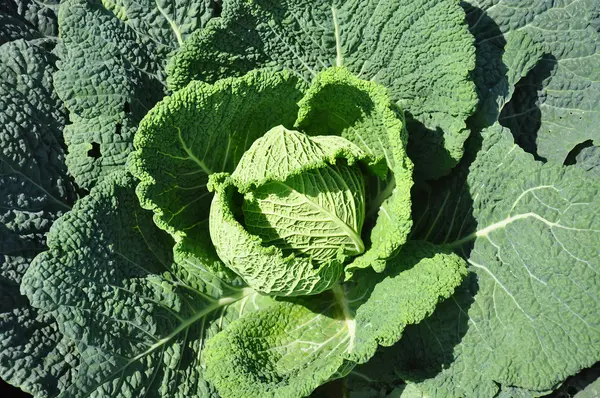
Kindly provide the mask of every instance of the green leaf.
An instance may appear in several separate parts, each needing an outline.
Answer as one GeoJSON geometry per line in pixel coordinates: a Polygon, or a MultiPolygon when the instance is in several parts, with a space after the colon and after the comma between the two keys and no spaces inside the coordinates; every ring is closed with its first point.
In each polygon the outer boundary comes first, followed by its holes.
{"type": "Polygon", "coordinates": [[[251,147],[244,153],[231,177],[232,182],[237,186],[241,193],[248,193],[251,189],[276,181],[283,182],[308,170],[322,168],[340,161],[346,161],[350,166],[364,160],[368,164],[373,164],[372,159],[357,146],[344,138],[333,135],[329,136],[310,136],[295,130],[289,130],[280,125],[273,128],[263,133],[264,135],[255,141],[251,147]]]}
{"type": "Polygon", "coordinates": [[[412,186],[412,176],[413,164],[406,154],[407,136],[403,118],[391,109],[391,102],[387,90],[379,84],[358,79],[345,68],[332,68],[318,74],[300,103],[300,109],[296,126],[311,135],[339,135],[354,143],[375,160],[384,160],[382,170],[374,161],[371,166],[380,178],[370,178],[367,187],[367,225],[374,225],[369,236],[371,247],[362,255],[345,268],[350,275],[353,269],[371,267],[380,273],[384,268],[386,260],[393,256],[407,239],[412,225],[410,209],[410,190],[412,186]]]}
{"type": "Polygon", "coordinates": [[[206,377],[213,382],[222,397],[301,397],[309,395],[314,389],[331,378],[343,376],[357,363],[364,363],[374,355],[378,345],[389,346],[398,340],[407,325],[419,322],[432,312],[438,302],[450,296],[465,274],[464,262],[457,256],[440,250],[436,247],[420,241],[405,245],[400,255],[390,262],[385,274],[378,274],[370,270],[358,271],[354,279],[320,295],[301,298],[281,300],[266,309],[254,312],[231,323],[229,327],[208,342],[205,352],[207,368],[206,377]]]}
{"type": "Polygon", "coordinates": [[[466,15],[472,27],[471,31],[476,37],[477,58],[476,67],[473,73],[475,82],[477,86],[480,99],[478,110],[470,122],[473,128],[480,130],[497,122],[502,112],[513,96],[517,83],[529,73],[543,57],[546,48],[532,39],[531,35],[523,31],[516,31],[512,35],[505,37],[498,33],[497,37],[489,38],[492,34],[497,33],[493,29],[493,21],[488,17],[472,11],[466,15]],[[491,25],[489,33],[481,27],[487,24],[491,25]]]}
{"type": "Polygon", "coordinates": [[[268,298],[258,297],[252,290],[204,271],[202,280],[195,278],[193,286],[188,283],[185,270],[173,263],[172,254],[173,242],[169,235],[156,228],[152,220],[152,214],[140,208],[134,189],[136,182],[133,177],[118,171],[93,188],[89,195],[77,202],[72,210],[54,224],[48,238],[48,251],[37,256],[23,279],[22,290],[27,294],[33,305],[51,313],[57,320],[61,331],[76,342],[81,355],[78,378],[63,390],[62,396],[113,396],[117,395],[163,397],[216,396],[213,387],[204,380],[202,351],[206,340],[239,316],[269,302],[268,298]]]}
{"type": "Polygon", "coordinates": [[[426,398],[426,395],[413,384],[408,384],[394,390],[386,398],[426,398]]]}
{"type": "Polygon", "coordinates": [[[242,78],[225,79],[212,85],[196,82],[166,98],[150,111],[141,124],[134,143],[136,149],[131,158],[131,172],[141,180],[137,190],[142,207],[154,211],[156,225],[172,234],[178,244],[175,249],[178,263],[186,263],[191,271],[197,264],[214,268],[223,267],[210,240],[208,222],[210,205],[213,195],[207,189],[208,177],[211,173],[224,171],[233,172],[245,151],[258,138],[271,128],[280,124],[292,126],[297,114],[302,85],[290,73],[275,73],[255,71],[242,78]]]}
{"type": "Polygon", "coordinates": [[[20,19],[14,15],[4,13],[0,7],[0,45],[9,42],[20,39],[29,40],[40,38],[40,33],[26,23],[27,22],[20,19]]]}
{"type": "Polygon", "coordinates": [[[70,171],[80,186],[89,189],[99,180],[117,169],[123,168],[132,147],[133,136],[141,119],[166,93],[164,68],[169,55],[180,46],[183,40],[194,30],[203,26],[213,12],[209,1],[121,0],[111,1],[89,0],[68,0],[61,3],[59,14],[60,34],[61,40],[58,52],[61,59],[55,78],[56,90],[70,112],[71,123],[65,131],[65,140],[68,146],[67,163],[70,171]]]}
{"type": "Polygon", "coordinates": [[[347,255],[359,255],[365,250],[361,235],[365,212],[365,187],[362,172],[358,164],[348,165],[349,160],[343,158],[336,162],[290,174],[294,165],[310,166],[318,159],[312,150],[321,150],[323,141],[339,152],[350,144],[342,138],[333,136],[308,138],[305,134],[287,130],[280,125],[268,132],[254,143],[242,158],[239,166],[233,174],[246,175],[244,164],[252,163],[255,171],[265,164],[273,165],[265,169],[269,175],[284,170],[282,178],[273,180],[260,185],[245,194],[243,203],[244,225],[249,232],[260,237],[263,245],[271,245],[306,256],[317,262],[336,257],[340,249],[347,255]],[[277,153],[290,153],[279,163],[277,153]],[[264,164],[259,159],[269,159],[264,164]]]}
{"type": "MultiPolygon", "coordinates": [[[[356,207],[364,206],[364,186],[361,193],[362,198],[355,200],[347,184],[352,183],[348,175],[337,182],[343,189],[336,191],[336,184],[328,183],[324,177],[341,178],[323,172],[323,170],[334,171],[336,162],[346,161],[349,166],[357,168],[359,159],[370,163],[368,156],[355,145],[339,136],[317,136],[313,137],[277,126],[255,141],[242,157],[231,177],[226,174],[215,175],[209,184],[211,189],[216,191],[210,210],[210,235],[219,256],[227,266],[243,278],[253,288],[265,294],[290,296],[316,294],[330,288],[341,276],[346,255],[364,250],[359,228],[362,224],[356,207]],[[311,255],[311,247],[330,247],[328,255],[321,259],[311,255]],[[289,239],[282,245],[270,242],[283,235],[289,239]],[[238,206],[236,199],[240,193],[245,194],[242,205],[238,206]],[[258,213],[256,201],[268,207],[258,213]],[[243,221],[239,220],[239,209],[244,212],[243,221]],[[352,210],[344,207],[350,203],[355,203],[352,210]],[[290,239],[299,247],[290,247],[290,239]],[[270,198],[265,192],[271,192],[270,198]]],[[[357,178],[363,178],[359,169],[357,178]]]]}
{"type": "Polygon", "coordinates": [[[0,344],[0,378],[24,391],[37,397],[55,397],[64,388],[72,383],[77,378],[77,371],[80,359],[74,343],[60,332],[54,318],[32,308],[26,297],[20,294],[19,285],[0,277],[0,336],[2,340],[0,344]]]}
{"type": "Polygon", "coordinates": [[[332,66],[344,66],[360,78],[377,82],[388,88],[393,102],[411,114],[419,131],[430,137],[431,145],[418,146],[413,161],[424,166],[421,172],[432,178],[447,173],[462,156],[464,142],[469,134],[464,122],[476,107],[477,99],[469,74],[476,64],[473,40],[464,23],[464,13],[457,2],[450,0],[374,1],[354,0],[314,1],[230,0],[224,2],[221,17],[208,24],[207,28],[191,35],[182,48],[173,58],[168,70],[170,87],[177,90],[196,78],[210,83],[226,76],[240,76],[253,69],[263,67],[284,68],[292,70],[308,82],[321,71],[332,66]]]}
{"type": "Polygon", "coordinates": [[[245,218],[245,227],[252,233],[261,237],[264,244],[275,245],[284,250],[291,250],[310,257],[316,261],[322,261],[334,257],[341,247],[347,255],[358,255],[364,251],[364,245],[360,235],[364,219],[364,180],[358,167],[332,165],[328,167],[307,171],[284,182],[272,182],[264,185],[245,196],[243,211],[245,218]]]}
{"type": "Polygon", "coordinates": [[[582,169],[588,171],[592,175],[600,178],[600,147],[596,146],[591,146],[582,149],[580,153],[576,157],[576,166],[582,169]]]}
{"type": "Polygon", "coordinates": [[[403,379],[414,382],[431,396],[471,396],[492,397],[502,388],[524,389],[539,393],[549,390],[566,378],[600,359],[600,318],[597,309],[600,282],[599,275],[600,264],[597,249],[600,238],[600,182],[576,167],[565,167],[537,162],[514,143],[509,130],[494,125],[469,143],[471,156],[451,176],[430,189],[427,196],[415,198],[416,236],[435,242],[448,242],[463,254],[470,266],[471,275],[453,299],[444,302],[427,321],[408,330],[398,347],[390,351],[387,362],[403,379]]]}
{"type": "Polygon", "coordinates": [[[0,45],[0,188],[0,309],[0,377],[23,390],[41,397],[53,396],[74,377],[74,368],[78,361],[74,346],[57,331],[57,326],[52,318],[36,311],[19,291],[21,279],[33,257],[45,248],[46,234],[54,221],[69,209],[76,196],[74,187],[66,172],[62,135],[62,129],[66,120],[66,112],[52,88],[55,57],[43,48],[22,39],[0,45]]]}
{"type": "MultiPolygon", "coordinates": [[[[494,45],[498,47],[525,33],[545,49],[543,59],[518,87],[511,108],[502,115],[501,122],[510,126],[516,136],[526,142],[527,150],[556,163],[562,164],[571,150],[578,144],[590,139],[600,143],[597,126],[600,115],[597,104],[600,99],[600,41],[598,5],[596,0],[585,0],[556,3],[539,0],[532,0],[517,4],[507,0],[491,2],[476,0],[467,5],[467,18],[472,26],[471,31],[477,39],[478,52],[494,45]]],[[[534,46],[523,48],[523,52],[534,53],[538,51],[534,46]]]]}
{"type": "Polygon", "coordinates": [[[50,41],[55,40],[58,34],[58,25],[55,11],[58,6],[59,0],[46,0],[42,3],[34,0],[5,0],[0,5],[0,45],[6,42],[21,39],[29,40],[42,39],[50,41]]]}

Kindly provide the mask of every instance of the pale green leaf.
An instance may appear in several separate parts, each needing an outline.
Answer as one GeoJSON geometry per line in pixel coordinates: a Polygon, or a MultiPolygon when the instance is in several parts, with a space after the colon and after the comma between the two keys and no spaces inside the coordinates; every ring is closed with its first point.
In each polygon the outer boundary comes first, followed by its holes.
{"type": "Polygon", "coordinates": [[[595,398],[599,396],[600,396],[600,378],[598,378],[587,386],[581,391],[580,391],[573,397],[576,398],[595,398]]]}
{"type": "Polygon", "coordinates": [[[252,146],[244,153],[231,177],[232,182],[237,186],[241,193],[249,192],[253,187],[258,187],[273,181],[283,182],[292,177],[299,175],[304,171],[321,168],[339,161],[346,161],[350,166],[360,161],[372,162],[368,155],[362,151],[359,147],[346,139],[333,135],[312,137],[296,130],[289,130],[282,126],[277,126],[267,131],[263,132],[263,136],[254,142],[252,146]]]}
{"type": "Polygon", "coordinates": [[[226,174],[214,175],[210,184],[216,193],[211,206],[210,223],[210,234],[218,254],[225,264],[243,278],[251,287],[265,294],[291,296],[319,293],[329,288],[340,278],[346,256],[362,253],[364,246],[361,236],[361,229],[364,218],[364,183],[358,161],[365,161],[365,170],[371,161],[368,156],[348,140],[337,136],[308,136],[302,133],[277,126],[255,141],[242,157],[231,177],[226,174]],[[344,162],[357,169],[354,175],[335,175],[338,163],[344,162]],[[242,208],[238,209],[237,196],[245,193],[242,208]],[[347,184],[357,184],[356,193],[347,184]],[[243,220],[237,215],[241,209],[244,213],[243,220]]]}
{"type": "Polygon", "coordinates": [[[415,199],[416,236],[436,242],[450,242],[467,259],[472,273],[455,297],[440,305],[432,317],[416,327],[410,328],[398,348],[387,353],[399,377],[416,383],[431,396],[470,396],[493,397],[502,389],[526,390],[540,394],[551,389],[566,378],[600,359],[600,317],[597,311],[600,281],[598,246],[600,239],[600,183],[581,170],[537,162],[514,143],[509,131],[497,125],[484,131],[478,140],[476,136],[469,145],[471,154],[451,176],[432,188],[425,197],[419,196],[415,199]]]}
{"type": "Polygon", "coordinates": [[[341,247],[345,254],[354,256],[364,253],[364,245],[361,236],[365,210],[365,192],[364,181],[360,168],[334,164],[322,168],[310,170],[289,178],[283,182],[276,181],[265,184],[245,195],[243,207],[244,225],[249,232],[260,237],[264,245],[274,245],[284,250],[289,250],[310,257],[315,261],[325,261],[336,256],[341,247]]]}
{"type": "Polygon", "coordinates": [[[192,270],[196,263],[213,268],[220,267],[220,262],[210,241],[208,220],[210,204],[213,196],[207,189],[208,176],[214,172],[233,171],[244,153],[256,139],[273,127],[281,124],[291,126],[296,118],[298,108],[297,103],[302,95],[299,80],[288,73],[275,73],[255,71],[242,78],[225,79],[213,85],[196,82],[166,98],[151,111],[142,122],[134,143],[137,150],[131,157],[131,170],[141,181],[137,189],[142,207],[154,211],[156,225],[172,234],[178,244],[176,250],[179,262],[186,263],[192,270]]]}
{"type": "Polygon", "coordinates": [[[310,86],[300,104],[300,109],[296,126],[309,134],[339,135],[354,143],[375,160],[383,160],[381,170],[375,162],[370,166],[378,176],[367,179],[367,206],[366,223],[369,227],[373,226],[368,238],[371,244],[365,254],[359,257],[346,267],[346,272],[351,273],[352,269],[371,267],[379,272],[383,270],[387,259],[394,255],[406,240],[412,224],[410,209],[410,190],[412,186],[412,174],[413,166],[405,151],[408,139],[403,117],[392,109],[388,91],[379,84],[358,79],[345,68],[331,68],[319,74],[310,86]]]}

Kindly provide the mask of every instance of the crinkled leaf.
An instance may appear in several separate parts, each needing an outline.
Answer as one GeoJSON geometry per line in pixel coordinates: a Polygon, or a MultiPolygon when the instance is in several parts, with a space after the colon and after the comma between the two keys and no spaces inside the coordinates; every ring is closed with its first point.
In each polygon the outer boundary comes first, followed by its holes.
{"type": "Polygon", "coordinates": [[[2,8],[0,8],[0,45],[9,42],[20,39],[29,40],[37,39],[41,37],[40,33],[24,21],[13,15],[3,12],[2,8]]]}
{"type": "Polygon", "coordinates": [[[493,30],[493,22],[478,9],[468,13],[467,17],[476,39],[477,56],[476,67],[473,74],[480,99],[478,110],[469,123],[475,128],[481,129],[492,125],[498,121],[501,113],[514,94],[516,84],[534,68],[544,55],[545,48],[542,44],[535,42],[529,33],[522,31],[517,31],[506,38],[493,30]],[[491,32],[482,28],[487,27],[491,32]],[[489,37],[496,33],[498,36],[489,37]]]}
{"type": "Polygon", "coordinates": [[[432,187],[428,195],[415,201],[416,236],[436,242],[451,242],[467,259],[472,275],[453,298],[441,304],[432,317],[422,324],[408,329],[398,348],[390,350],[388,361],[403,379],[415,382],[431,396],[495,396],[499,389],[515,388],[540,393],[552,388],[567,377],[600,360],[600,317],[597,310],[600,281],[598,247],[600,236],[600,183],[578,168],[538,163],[514,143],[509,131],[496,125],[484,131],[482,141],[475,138],[470,144],[473,158],[466,162],[449,178],[432,187]]]}
{"type": "MultiPolygon", "coordinates": [[[[32,32],[36,38],[43,37],[50,39],[55,39],[58,34],[58,24],[56,16],[56,12],[60,0],[44,0],[43,2],[34,0],[4,0],[0,5],[0,19],[3,18],[2,14],[15,18],[11,21],[18,21],[22,23],[21,27],[26,29],[26,34],[13,38],[13,40],[17,38],[29,39],[32,32]]],[[[9,23],[5,25],[0,22],[0,44],[2,44],[2,34],[6,32],[5,28],[11,28],[10,18],[9,23]]]]}
{"type": "Polygon", "coordinates": [[[277,126],[264,132],[264,136],[254,142],[252,146],[244,153],[231,177],[232,182],[237,186],[241,193],[249,192],[253,187],[259,187],[270,182],[283,182],[308,170],[321,168],[331,164],[344,161],[351,166],[362,160],[370,164],[373,160],[356,145],[346,139],[333,135],[329,135],[312,137],[302,132],[287,129],[283,126],[277,126]]]}
{"type": "Polygon", "coordinates": [[[408,384],[393,390],[386,398],[427,398],[426,394],[421,391],[418,387],[413,384],[408,384]]]}
{"type": "Polygon", "coordinates": [[[281,126],[277,126],[255,141],[242,158],[231,179],[236,184],[239,192],[245,193],[242,207],[244,218],[243,224],[247,231],[261,238],[263,245],[274,245],[286,251],[309,257],[316,262],[325,261],[336,256],[340,250],[349,255],[360,255],[364,250],[361,234],[365,212],[365,185],[361,167],[356,158],[368,158],[355,145],[341,137],[335,136],[310,137],[301,132],[288,130],[281,126]],[[244,186],[249,186],[248,191],[244,192],[244,186]]]}
{"type": "Polygon", "coordinates": [[[245,195],[243,207],[244,225],[249,232],[262,238],[263,244],[274,245],[284,250],[300,253],[317,261],[323,261],[336,256],[340,249],[347,255],[360,255],[364,250],[364,244],[360,235],[363,226],[365,207],[365,183],[359,166],[330,165],[326,167],[308,170],[283,182],[270,182],[245,195]]]}
{"type": "Polygon", "coordinates": [[[66,112],[52,88],[52,76],[55,58],[45,50],[22,39],[0,45],[0,277],[0,377],[28,392],[41,396],[52,396],[73,378],[77,357],[73,345],[63,338],[52,318],[38,313],[19,292],[21,279],[33,257],[45,248],[46,233],[57,218],[69,209],[75,198],[74,186],[66,174],[62,136],[62,129],[66,120],[66,112]]]}
{"type": "Polygon", "coordinates": [[[376,160],[384,160],[383,169],[379,170],[376,164],[371,165],[378,177],[371,178],[367,186],[367,225],[373,226],[369,238],[371,246],[365,253],[346,267],[346,271],[352,273],[351,269],[370,267],[379,272],[383,270],[387,259],[394,255],[406,240],[412,224],[410,209],[410,190],[412,186],[412,163],[406,154],[407,136],[402,117],[391,109],[391,103],[388,92],[383,86],[359,79],[343,68],[331,68],[319,74],[311,85],[300,103],[300,109],[296,126],[311,135],[339,135],[351,141],[376,160]]]}
{"type": "MultiPolygon", "coordinates": [[[[494,54],[515,36],[527,35],[544,48],[544,58],[517,88],[513,101],[502,116],[502,123],[510,126],[519,141],[527,150],[551,161],[561,164],[576,145],[589,139],[599,142],[597,125],[600,119],[600,112],[597,105],[600,98],[600,15],[597,0],[554,2],[539,0],[530,0],[516,3],[508,0],[488,1],[473,0],[465,4],[472,32],[477,39],[478,50],[485,54],[482,58],[494,59],[486,54],[494,54]]],[[[533,54],[539,51],[533,45],[522,49],[523,53],[533,54]]]]}
{"type": "MultiPolygon", "coordinates": [[[[56,321],[52,316],[41,313],[31,306],[27,298],[20,293],[19,284],[0,276],[0,335],[2,339],[0,343],[0,377],[6,381],[37,397],[54,397],[76,378],[79,361],[79,356],[74,343],[59,331],[56,321]]],[[[6,262],[1,267],[6,267],[6,262]]]]}
{"type": "Polygon", "coordinates": [[[415,163],[424,165],[421,172],[432,178],[448,172],[462,156],[464,143],[469,133],[464,121],[473,111],[477,101],[474,86],[469,79],[469,71],[473,69],[475,62],[473,39],[464,23],[464,12],[456,2],[451,0],[373,1],[356,0],[314,1],[231,0],[224,2],[221,17],[210,23],[207,28],[192,35],[173,59],[169,71],[169,85],[174,89],[182,87],[194,79],[212,82],[225,76],[242,75],[250,70],[261,67],[287,68],[292,70],[309,82],[318,72],[331,66],[345,66],[360,78],[377,82],[389,89],[392,99],[399,107],[408,111],[416,121],[412,126],[429,140],[426,144],[415,139],[415,163]]]}
{"type": "MultiPolygon", "coordinates": [[[[210,210],[210,235],[220,258],[253,288],[266,294],[289,296],[316,294],[330,288],[342,275],[343,263],[349,253],[344,249],[346,244],[354,247],[355,252],[364,250],[359,225],[351,226],[357,215],[356,209],[348,211],[349,217],[343,220],[339,218],[344,211],[345,198],[339,197],[334,190],[335,186],[327,183],[321,170],[333,170],[336,161],[345,160],[356,168],[358,159],[369,159],[357,146],[338,136],[322,136],[310,137],[302,133],[277,126],[255,141],[245,153],[231,177],[226,174],[215,175],[210,181],[211,189],[216,191],[210,210]],[[307,230],[306,241],[295,250],[291,250],[289,242],[283,241],[284,245],[269,242],[269,235],[281,236],[287,227],[292,234],[302,235],[307,230]],[[320,260],[297,249],[319,246],[331,247],[329,255],[320,260]],[[278,207],[255,210],[257,200],[277,205],[278,207]],[[240,192],[246,194],[241,210],[236,200],[240,192]],[[269,190],[274,198],[264,197],[264,190],[269,190]],[[244,211],[243,222],[238,219],[240,210],[244,211]],[[319,180],[318,185],[312,178],[319,180]]],[[[346,192],[349,181],[341,180],[340,184],[345,189],[337,192],[346,192]]],[[[362,224],[362,220],[356,220],[356,224],[362,224]]],[[[364,186],[361,194],[364,201],[364,186]]]]}
{"type": "Polygon", "coordinates": [[[232,211],[235,205],[233,198],[233,187],[229,185],[221,185],[217,190],[210,209],[211,228],[210,233],[218,253],[228,267],[238,274],[251,286],[262,293],[281,296],[292,296],[312,294],[316,294],[328,289],[341,278],[343,271],[343,263],[344,257],[340,255],[316,264],[308,257],[297,256],[293,254],[284,254],[283,250],[274,245],[264,246],[260,238],[248,232],[239,222],[232,211]]]}
{"type": "Polygon", "coordinates": [[[582,149],[580,153],[576,157],[576,166],[585,170],[596,177],[600,177],[600,147],[596,146],[591,146],[582,149]]]}
{"type": "Polygon", "coordinates": [[[76,342],[81,355],[78,378],[61,392],[65,397],[126,395],[133,396],[164,397],[216,396],[213,387],[205,381],[202,352],[206,339],[219,331],[232,320],[268,301],[241,285],[226,281],[204,270],[193,286],[188,283],[186,271],[172,262],[172,238],[154,225],[151,213],[140,208],[134,189],[136,182],[133,177],[118,171],[94,188],[89,195],[76,203],[72,210],[54,224],[48,237],[49,250],[36,257],[24,278],[22,288],[33,304],[56,317],[61,331],[76,342]]]}
{"type": "Polygon", "coordinates": [[[264,310],[254,312],[231,323],[229,327],[208,342],[205,352],[207,368],[206,377],[213,382],[222,397],[301,397],[309,395],[314,389],[331,378],[343,376],[356,363],[364,363],[374,355],[378,345],[389,346],[397,341],[407,325],[419,322],[433,311],[438,302],[450,296],[465,274],[464,262],[456,255],[438,251],[437,247],[421,242],[406,244],[400,255],[391,261],[384,275],[368,270],[358,271],[352,280],[320,295],[280,301],[264,310]]]}
{"type": "Polygon", "coordinates": [[[156,225],[172,234],[178,243],[176,249],[178,262],[186,263],[193,270],[195,262],[218,268],[220,263],[210,240],[208,219],[210,205],[213,195],[207,190],[208,176],[214,172],[233,171],[244,153],[256,139],[278,124],[292,126],[297,114],[297,103],[302,95],[298,79],[290,74],[255,71],[242,78],[225,79],[213,85],[200,82],[195,82],[159,103],[144,119],[136,136],[135,143],[136,150],[131,159],[131,170],[141,181],[137,189],[142,207],[154,210],[156,225]]]}
{"type": "Polygon", "coordinates": [[[55,77],[56,89],[69,111],[71,123],[65,131],[65,140],[69,149],[67,159],[69,170],[81,187],[90,188],[100,179],[123,166],[132,147],[133,136],[140,120],[166,93],[164,70],[166,60],[190,33],[204,25],[213,12],[209,1],[178,0],[174,1],[154,0],[132,1],[69,0],[61,2],[59,18],[61,40],[59,51],[61,61],[55,77]]]}

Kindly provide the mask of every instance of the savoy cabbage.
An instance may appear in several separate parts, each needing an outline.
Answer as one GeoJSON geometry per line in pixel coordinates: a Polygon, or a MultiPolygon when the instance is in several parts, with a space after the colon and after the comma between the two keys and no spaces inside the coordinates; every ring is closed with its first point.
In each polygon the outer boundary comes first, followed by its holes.
{"type": "Polygon", "coordinates": [[[326,397],[532,397],[574,390],[594,397],[600,348],[600,158],[598,129],[600,94],[600,7],[596,0],[545,1],[367,0],[8,0],[0,6],[0,378],[37,397],[305,397],[327,384],[326,397]]]}

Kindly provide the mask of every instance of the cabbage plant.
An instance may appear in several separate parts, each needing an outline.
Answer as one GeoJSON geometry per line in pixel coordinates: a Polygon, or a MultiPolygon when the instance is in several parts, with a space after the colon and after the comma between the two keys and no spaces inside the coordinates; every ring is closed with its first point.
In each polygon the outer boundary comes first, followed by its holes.
{"type": "Polygon", "coordinates": [[[566,393],[595,394],[600,344],[598,304],[600,228],[598,128],[600,23],[597,0],[560,1],[350,0],[47,0],[8,0],[0,4],[0,378],[37,397],[272,397],[339,396],[524,397],[566,393]]]}

